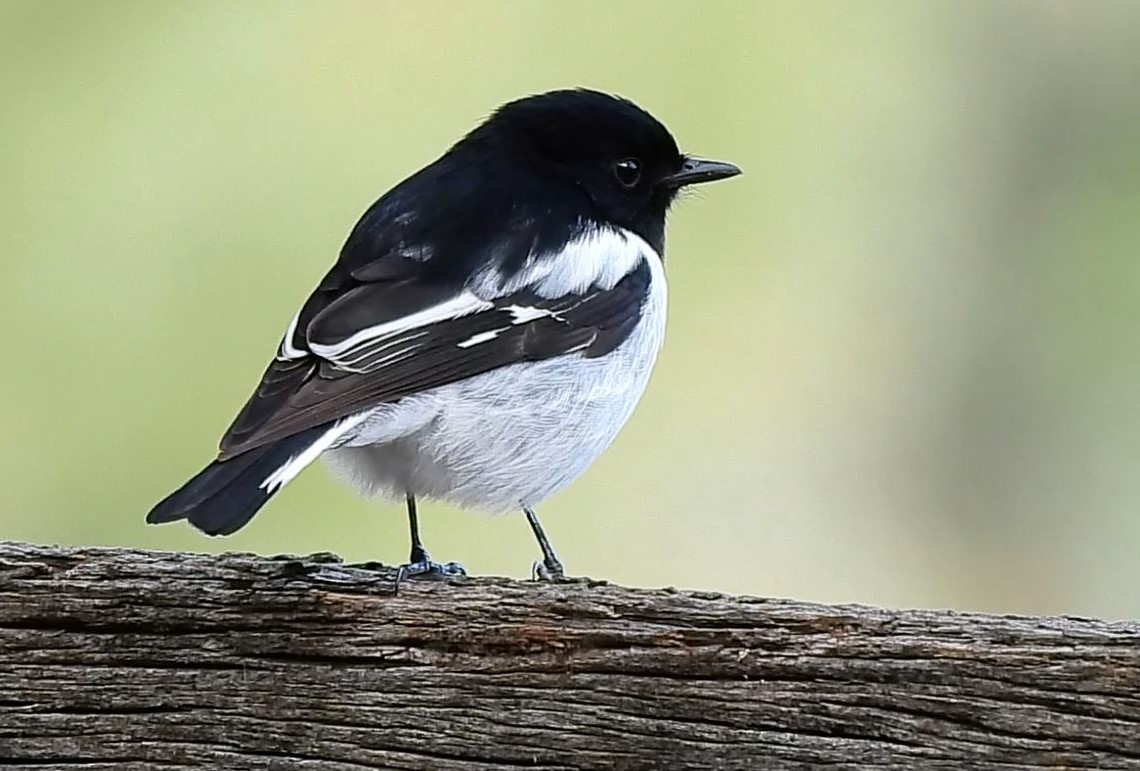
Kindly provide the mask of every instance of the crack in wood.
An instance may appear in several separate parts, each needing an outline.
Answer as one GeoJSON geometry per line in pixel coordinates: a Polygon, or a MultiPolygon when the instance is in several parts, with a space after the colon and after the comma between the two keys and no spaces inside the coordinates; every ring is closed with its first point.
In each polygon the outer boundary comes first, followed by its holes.
{"type": "Polygon", "coordinates": [[[215,556],[105,549],[62,549],[0,542],[0,764],[10,767],[130,771],[195,768],[361,771],[380,768],[541,769],[662,768],[1073,768],[1140,769],[1140,624],[1068,618],[1038,618],[832,606],[671,590],[648,591],[586,581],[555,585],[477,578],[448,582],[411,582],[394,595],[391,570],[377,564],[347,565],[334,556],[266,558],[245,554],[215,556]]]}

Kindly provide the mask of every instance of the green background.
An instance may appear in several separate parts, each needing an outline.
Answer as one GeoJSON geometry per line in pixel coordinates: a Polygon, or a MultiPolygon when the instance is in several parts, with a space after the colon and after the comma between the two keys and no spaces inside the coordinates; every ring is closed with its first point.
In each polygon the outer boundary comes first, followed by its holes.
{"type": "MultiPolygon", "coordinates": [[[[642,104],[670,127],[684,150],[739,163],[746,176],[703,188],[676,206],[669,225],[670,321],[665,349],[645,399],[620,439],[583,479],[539,509],[569,571],[644,586],[671,585],[831,601],[1138,617],[1140,610],[1140,47],[1140,4],[1129,2],[732,2],[8,2],[0,3],[0,318],[4,341],[0,396],[0,539],[199,550],[336,551],[353,560],[402,561],[408,549],[402,508],[357,499],[314,466],[233,538],[212,541],[184,526],[145,527],[145,511],[208,460],[222,431],[253,387],[292,313],[332,261],[347,231],[374,197],[437,155],[500,103],[527,93],[580,84],[619,93],[642,104]]],[[[462,561],[471,572],[525,576],[537,551],[521,516],[486,518],[430,503],[422,508],[425,541],[436,558],[462,561]]]]}

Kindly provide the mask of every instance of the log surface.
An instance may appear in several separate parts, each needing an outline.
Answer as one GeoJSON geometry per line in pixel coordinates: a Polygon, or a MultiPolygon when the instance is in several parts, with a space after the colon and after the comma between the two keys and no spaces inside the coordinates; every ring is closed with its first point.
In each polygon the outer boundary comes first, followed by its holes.
{"type": "Polygon", "coordinates": [[[592,582],[552,585],[493,578],[406,582],[394,593],[392,571],[379,566],[344,566],[328,556],[270,558],[95,549],[61,549],[0,542],[0,764],[26,769],[296,769],[359,771],[367,769],[832,768],[1140,768],[1140,624],[1057,617],[1037,618],[821,605],[670,590],[639,590],[592,582]]]}

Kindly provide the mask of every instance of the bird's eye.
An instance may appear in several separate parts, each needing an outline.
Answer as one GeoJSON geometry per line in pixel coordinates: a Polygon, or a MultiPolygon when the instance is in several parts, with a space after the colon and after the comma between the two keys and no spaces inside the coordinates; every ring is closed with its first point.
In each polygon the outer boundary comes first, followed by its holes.
{"type": "Polygon", "coordinates": [[[632,188],[636,186],[640,180],[642,173],[642,167],[640,161],[634,158],[626,158],[615,163],[613,169],[614,175],[619,184],[626,188],[632,188]]]}

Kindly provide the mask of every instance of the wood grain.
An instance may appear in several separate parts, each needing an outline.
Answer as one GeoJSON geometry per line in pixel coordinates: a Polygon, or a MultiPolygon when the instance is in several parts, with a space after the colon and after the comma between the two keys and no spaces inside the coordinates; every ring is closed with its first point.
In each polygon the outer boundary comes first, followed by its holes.
{"type": "Polygon", "coordinates": [[[391,570],[377,566],[346,566],[328,555],[277,558],[55,548],[0,542],[0,762],[17,768],[102,770],[202,768],[355,771],[364,769],[839,768],[1140,768],[1140,624],[1057,617],[1037,618],[835,606],[668,590],[637,590],[588,581],[551,585],[500,579],[408,582],[394,594],[391,570]]]}

